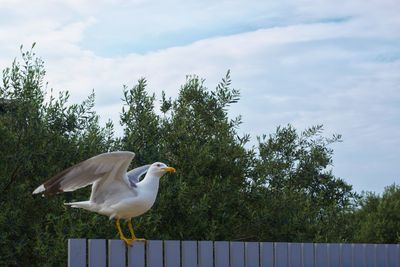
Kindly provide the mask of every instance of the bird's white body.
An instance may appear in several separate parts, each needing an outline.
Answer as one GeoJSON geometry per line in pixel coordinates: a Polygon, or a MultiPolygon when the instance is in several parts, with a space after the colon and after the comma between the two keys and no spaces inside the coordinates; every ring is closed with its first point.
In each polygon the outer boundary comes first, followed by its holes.
{"type": "Polygon", "coordinates": [[[91,200],[88,201],[67,203],[73,207],[81,208],[101,214],[110,217],[110,219],[114,218],[121,219],[128,219],[142,215],[152,207],[156,199],[158,191],[160,177],[149,172],[148,172],[144,179],[138,183],[137,183],[135,188],[128,188],[128,184],[122,185],[127,187],[128,190],[121,192],[121,190],[114,190],[118,193],[107,195],[107,199],[101,203],[97,203],[91,200]]]}

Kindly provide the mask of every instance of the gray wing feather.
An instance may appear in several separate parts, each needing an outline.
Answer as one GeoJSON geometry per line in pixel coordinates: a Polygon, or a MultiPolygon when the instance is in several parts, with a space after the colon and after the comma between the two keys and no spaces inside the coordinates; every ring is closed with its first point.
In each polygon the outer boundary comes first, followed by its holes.
{"type": "Polygon", "coordinates": [[[107,184],[112,180],[119,179],[123,180],[123,173],[126,172],[129,165],[135,154],[131,152],[113,152],[109,153],[104,153],[91,158],[77,164],[57,174],[37,188],[33,193],[40,193],[42,192],[46,195],[50,195],[67,191],[73,191],[91,184],[95,183],[97,188],[101,185],[107,184]]]}
{"type": "Polygon", "coordinates": [[[130,182],[131,187],[137,187],[137,185],[136,185],[140,180],[141,176],[145,175],[150,167],[152,165],[148,164],[150,165],[146,165],[139,167],[138,167],[132,170],[127,173],[129,184],[130,182]]]}

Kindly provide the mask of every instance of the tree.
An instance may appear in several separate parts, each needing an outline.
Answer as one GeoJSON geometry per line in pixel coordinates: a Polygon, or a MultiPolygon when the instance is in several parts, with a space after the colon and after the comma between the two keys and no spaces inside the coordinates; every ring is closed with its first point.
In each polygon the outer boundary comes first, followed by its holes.
{"type": "Polygon", "coordinates": [[[348,241],[350,228],[347,227],[349,218],[348,214],[353,210],[353,203],[356,196],[352,191],[352,187],[339,178],[336,178],[328,167],[332,164],[332,157],[333,151],[328,145],[340,141],[340,135],[335,135],[330,138],[322,137],[322,126],[312,127],[298,134],[296,129],[289,125],[285,127],[278,127],[275,134],[257,139],[259,143],[258,147],[259,153],[252,176],[252,196],[258,205],[254,210],[258,211],[255,215],[255,219],[248,236],[260,236],[265,239],[283,241],[348,241]]]}
{"type": "Polygon", "coordinates": [[[355,241],[359,242],[380,243],[400,243],[400,186],[393,184],[393,185],[386,187],[382,195],[382,196],[369,192],[365,193],[364,194],[360,201],[360,207],[355,214],[355,219],[357,227],[355,227],[355,241]]]}
{"type": "MultiPolygon", "coordinates": [[[[31,196],[31,192],[44,180],[72,164],[111,148],[112,125],[108,124],[103,128],[98,125],[98,117],[92,110],[94,103],[94,94],[90,95],[83,103],[67,106],[68,93],[62,93],[56,98],[51,95],[49,101],[45,101],[46,92],[45,73],[43,61],[31,51],[22,52],[22,64],[14,60],[11,67],[4,70],[0,87],[0,132],[1,136],[0,151],[0,266],[30,266],[44,262],[50,266],[59,266],[65,262],[66,255],[65,242],[68,237],[79,236],[93,236],[94,232],[89,222],[94,221],[98,218],[74,211],[66,210],[63,204],[67,198],[79,197],[86,192],[79,192],[73,195],[68,194],[48,200],[31,196]]],[[[95,231],[99,234],[103,231],[95,231]]]]}

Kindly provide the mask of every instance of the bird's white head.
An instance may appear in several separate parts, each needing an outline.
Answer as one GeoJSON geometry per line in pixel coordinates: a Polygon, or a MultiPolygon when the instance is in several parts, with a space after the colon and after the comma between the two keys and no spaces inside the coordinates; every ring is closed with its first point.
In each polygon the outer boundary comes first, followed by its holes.
{"type": "Polygon", "coordinates": [[[176,172],[175,168],[167,166],[166,164],[160,162],[156,162],[152,164],[149,169],[148,172],[150,175],[154,175],[160,177],[164,175],[165,173],[169,172],[174,173],[176,172]]]}

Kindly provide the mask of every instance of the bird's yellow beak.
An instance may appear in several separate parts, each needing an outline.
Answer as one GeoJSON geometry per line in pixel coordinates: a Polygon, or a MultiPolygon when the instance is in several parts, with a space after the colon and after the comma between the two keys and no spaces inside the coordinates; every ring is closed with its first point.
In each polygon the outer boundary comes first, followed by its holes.
{"type": "Polygon", "coordinates": [[[165,170],[167,172],[175,173],[176,171],[176,169],[172,167],[167,167],[162,169],[165,170]]]}

